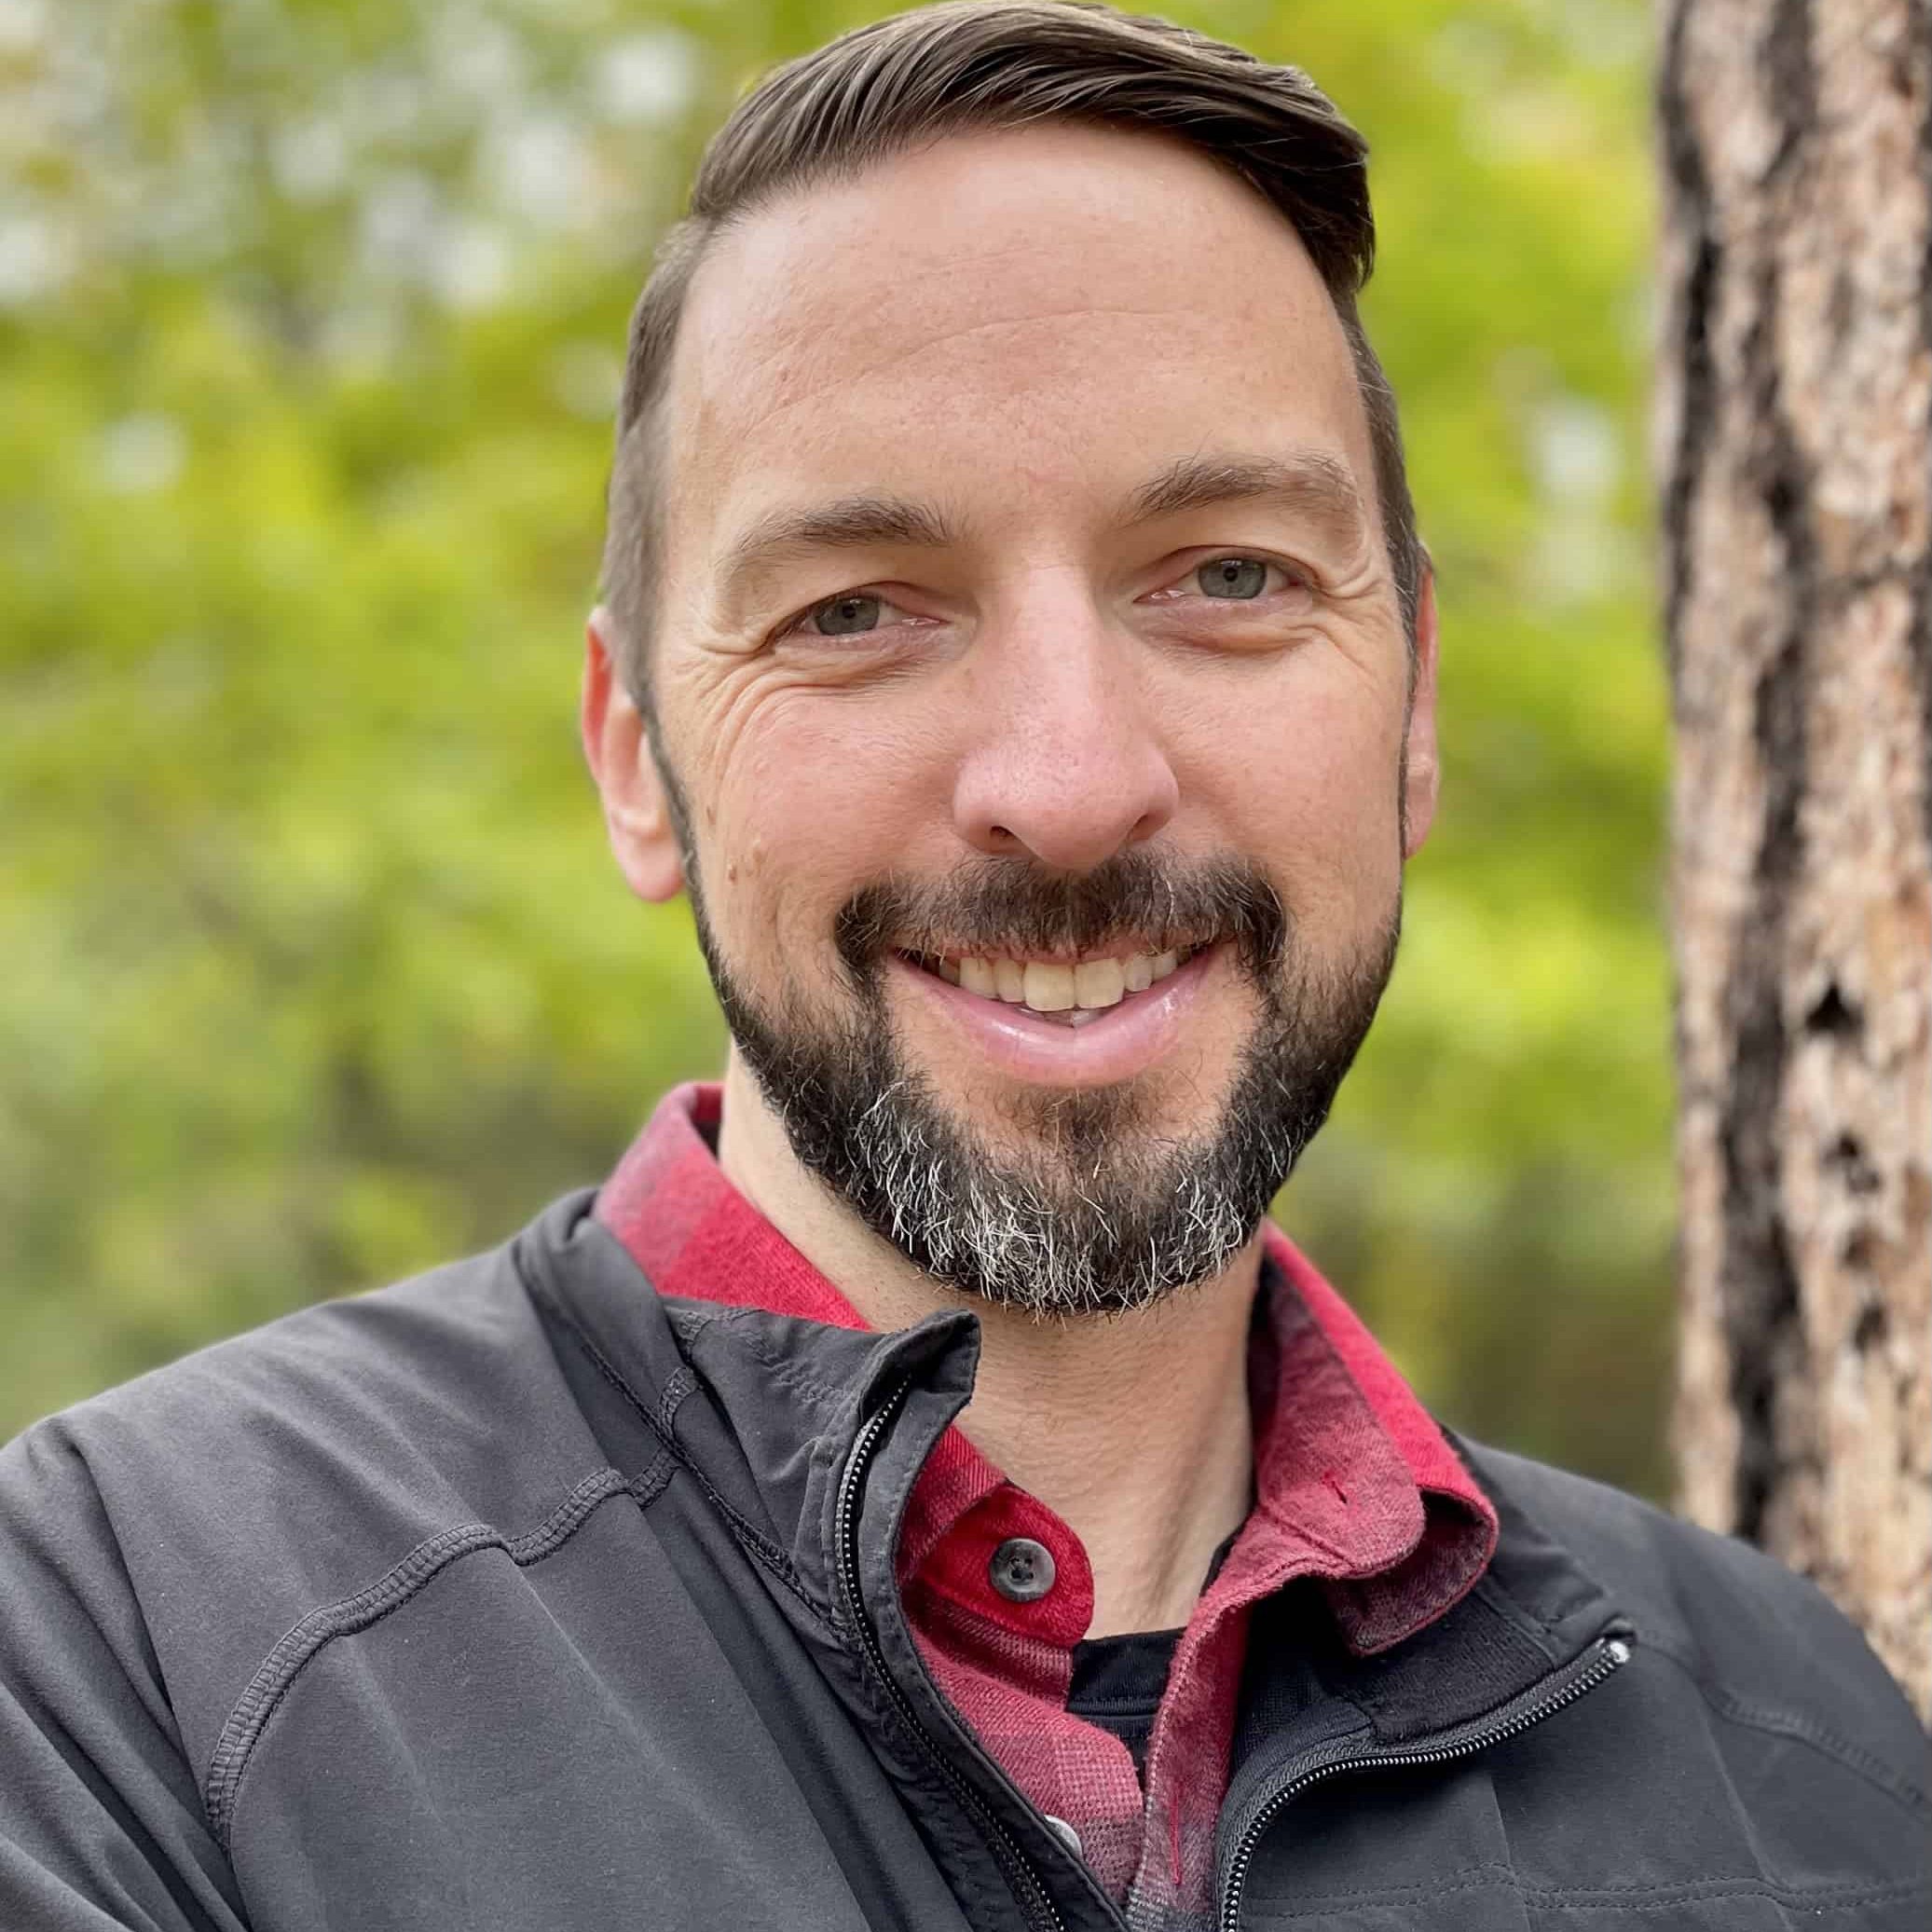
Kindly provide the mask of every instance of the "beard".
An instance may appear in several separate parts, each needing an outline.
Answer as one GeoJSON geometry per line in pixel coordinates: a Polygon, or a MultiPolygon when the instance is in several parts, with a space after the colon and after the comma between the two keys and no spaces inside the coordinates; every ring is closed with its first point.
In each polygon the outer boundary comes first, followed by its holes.
{"type": "Polygon", "coordinates": [[[1281,898],[1255,867],[1231,860],[1185,864],[1130,849],[1078,878],[1048,875],[1025,858],[978,860],[935,886],[886,880],[861,888],[840,911],[833,933],[851,1004],[844,1013],[813,1012],[796,988],[768,1005],[722,958],[690,863],[686,871],[701,945],[732,1035],[799,1158],[861,1221],[930,1277],[966,1295],[1043,1317],[1117,1314],[1144,1309],[1220,1273],[1246,1244],[1321,1125],[1369,1027],[1393,966],[1400,925],[1400,893],[1369,943],[1339,965],[1309,957],[1281,898]],[[1218,1117],[1198,1134],[1176,1138],[1149,1125],[1147,1097],[1135,1080],[1094,1090],[1024,1093],[1003,1109],[1019,1146],[999,1149],[907,1060],[894,1033],[884,983],[887,955],[1093,953],[1126,937],[1140,951],[1227,940],[1257,1008],[1218,1117]]]}

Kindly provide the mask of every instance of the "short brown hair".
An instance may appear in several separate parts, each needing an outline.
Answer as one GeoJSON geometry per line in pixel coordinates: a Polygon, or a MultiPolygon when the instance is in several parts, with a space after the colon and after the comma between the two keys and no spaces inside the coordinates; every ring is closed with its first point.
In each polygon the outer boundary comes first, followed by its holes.
{"type": "Polygon", "coordinates": [[[1263,195],[1296,229],[1328,291],[1350,347],[1367,415],[1380,512],[1404,624],[1413,638],[1425,554],[1417,537],[1394,397],[1360,320],[1356,299],[1372,268],[1375,235],[1363,137],[1299,68],[1267,64],[1243,50],[1157,18],[1128,15],[1088,0],[943,0],[852,31],[768,74],[737,105],[703,154],[686,217],[666,234],[632,318],[609,497],[602,596],[616,621],[623,678],[640,703],[646,696],[647,608],[658,569],[662,539],[659,411],[688,288],[712,238],[788,192],[856,175],[870,165],[943,135],[1067,120],[1169,135],[1214,158],[1263,195]]]}

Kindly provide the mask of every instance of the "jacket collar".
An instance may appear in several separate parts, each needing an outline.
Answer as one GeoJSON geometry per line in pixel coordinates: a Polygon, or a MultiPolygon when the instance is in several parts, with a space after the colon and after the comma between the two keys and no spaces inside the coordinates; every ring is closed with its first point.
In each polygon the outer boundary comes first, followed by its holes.
{"type": "MultiPolygon", "coordinates": [[[[895,1407],[888,1452],[876,1459],[872,1491],[909,1487],[930,1448],[969,1398],[979,1355],[978,1320],[967,1311],[939,1313],[902,1332],[882,1334],[741,1307],[664,1296],[592,1211],[595,1197],[579,1193],[554,1205],[517,1240],[514,1257],[534,1301],[596,1373],[594,1426],[614,1465],[634,1472],[668,1446],[755,1553],[821,1620],[831,1615],[835,1596],[833,1509],[860,1431],[886,1405],[895,1407]]],[[[882,1522],[868,1504],[867,1540],[884,1538],[888,1569],[898,1521],[882,1522]]]]}
{"type": "MultiPolygon", "coordinates": [[[[746,1308],[661,1297],[623,1244],[592,1216],[594,1197],[582,1193],[556,1203],[517,1240],[516,1260],[533,1296],[596,1364],[601,1379],[620,1399],[593,1418],[618,1467],[638,1469],[666,1443],[817,1619],[842,1624],[850,1611],[840,1600],[836,1510],[862,1432],[889,1408],[863,1492],[858,1525],[868,1602],[895,1593],[891,1558],[912,1485],[933,1446],[969,1398],[979,1358],[979,1321],[967,1310],[943,1312],[898,1333],[878,1334],[746,1308]]],[[[1459,1444],[1470,1478],[1497,1511],[1501,1532],[1487,1571],[1459,1603],[1425,1629],[1370,1656],[1350,1651],[1326,1617],[1298,1625],[1294,1646],[1313,1676],[1277,1691],[1295,1703],[1318,1697],[1387,1743],[1420,1737],[1496,1707],[1575,1662],[1618,1618],[1605,1592],[1512,1496],[1504,1473],[1479,1450],[1459,1444]]],[[[1287,1598],[1274,1614],[1299,1614],[1287,1598]]]]}

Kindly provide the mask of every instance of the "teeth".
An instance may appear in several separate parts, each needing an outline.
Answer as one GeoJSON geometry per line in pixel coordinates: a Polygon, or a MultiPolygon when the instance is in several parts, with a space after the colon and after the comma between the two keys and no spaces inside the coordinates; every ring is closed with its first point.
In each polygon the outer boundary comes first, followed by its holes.
{"type": "Polygon", "coordinates": [[[1078,963],[1072,971],[1075,1004],[1079,1007],[1089,1009],[1108,1007],[1117,1004],[1124,997],[1125,980],[1122,962],[1112,957],[1078,963]]]}
{"type": "Polygon", "coordinates": [[[1076,1004],[1075,986],[1075,970],[1072,966],[1056,963],[1030,962],[1023,968],[1023,1001],[1028,1007],[1038,1012],[1059,1012],[1073,1008],[1076,1004]]]}
{"type": "Polygon", "coordinates": [[[939,977],[975,995],[1024,1006],[1042,1013],[1089,1013],[1117,1006],[1127,994],[1143,992],[1175,972],[1183,956],[1175,950],[1157,954],[1137,953],[1121,957],[1103,957],[1074,963],[1031,962],[977,956],[939,957],[935,964],[939,977]]]}

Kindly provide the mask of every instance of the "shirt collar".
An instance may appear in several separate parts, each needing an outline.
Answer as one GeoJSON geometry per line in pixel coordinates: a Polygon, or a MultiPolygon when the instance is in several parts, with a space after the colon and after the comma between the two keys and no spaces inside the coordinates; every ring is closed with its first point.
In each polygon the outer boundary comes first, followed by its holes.
{"type": "MultiPolygon", "coordinates": [[[[1210,1594],[1247,1601],[1296,1573],[1318,1575],[1350,1648],[1366,1653],[1390,1647],[1434,1620],[1463,1596],[1486,1569],[1498,1535],[1495,1511],[1432,1419],[1350,1307],[1272,1223],[1265,1231],[1266,1302],[1250,1383],[1255,1406],[1256,1508],[1210,1594]]],[[[722,1110],[719,1086],[692,1082],[666,1094],[598,1196],[596,1214],[663,1295],[765,1310],[852,1330],[867,1326],[848,1299],[729,1182],[713,1151],[722,1110]]],[[[955,1430],[936,1449],[905,1525],[901,1574],[944,1541],[952,1527],[1004,1482],[998,1472],[955,1430]]]]}

